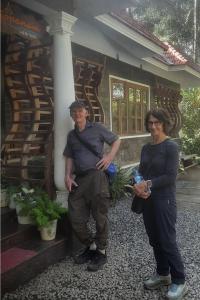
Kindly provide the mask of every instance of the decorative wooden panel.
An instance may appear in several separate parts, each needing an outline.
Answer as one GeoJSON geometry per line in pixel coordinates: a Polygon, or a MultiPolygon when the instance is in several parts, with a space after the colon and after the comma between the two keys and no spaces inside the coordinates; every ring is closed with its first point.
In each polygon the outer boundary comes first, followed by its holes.
{"type": "Polygon", "coordinates": [[[160,107],[168,110],[169,113],[172,121],[172,128],[169,134],[173,137],[177,137],[182,125],[181,113],[179,109],[179,103],[181,102],[182,98],[181,93],[180,95],[180,90],[176,90],[165,86],[160,84],[156,84],[156,88],[155,86],[154,91],[155,101],[156,107],[160,107]]]}
{"type": "Polygon", "coordinates": [[[101,81],[103,65],[92,62],[78,58],[74,58],[74,73],[75,89],[76,99],[85,101],[89,111],[89,117],[91,121],[99,122],[104,123],[105,119],[104,112],[101,104],[98,97],[98,87],[101,81]]]}
{"type": "Polygon", "coordinates": [[[3,144],[3,153],[2,166],[3,172],[7,178],[15,180],[36,182],[40,181],[46,184],[47,189],[50,189],[50,184],[51,173],[49,173],[49,164],[52,165],[52,141],[53,119],[53,81],[49,67],[50,47],[47,45],[42,45],[37,39],[30,42],[23,39],[17,36],[12,35],[8,41],[7,51],[5,61],[5,80],[12,104],[12,125],[7,135],[3,144]],[[48,177],[45,171],[48,169],[48,177]]]}

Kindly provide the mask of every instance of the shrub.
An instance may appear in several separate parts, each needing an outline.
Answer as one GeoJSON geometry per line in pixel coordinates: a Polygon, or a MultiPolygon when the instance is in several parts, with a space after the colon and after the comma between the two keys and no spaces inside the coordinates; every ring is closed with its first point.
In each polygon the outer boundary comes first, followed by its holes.
{"type": "Polygon", "coordinates": [[[181,137],[182,139],[182,150],[187,154],[196,154],[200,157],[200,121],[199,123],[200,117],[200,88],[189,88],[191,89],[183,90],[182,93],[183,97],[182,104],[182,108],[183,124],[181,137]]]}
{"type": "Polygon", "coordinates": [[[127,194],[125,190],[125,185],[130,183],[131,173],[130,169],[122,169],[121,167],[117,167],[117,172],[112,181],[110,185],[110,189],[111,199],[114,204],[120,197],[127,196],[127,194]]]}

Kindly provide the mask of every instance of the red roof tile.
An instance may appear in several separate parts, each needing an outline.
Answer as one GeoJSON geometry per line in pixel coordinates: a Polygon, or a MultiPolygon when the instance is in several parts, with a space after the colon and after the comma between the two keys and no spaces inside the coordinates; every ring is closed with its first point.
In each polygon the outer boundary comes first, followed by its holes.
{"type": "Polygon", "coordinates": [[[163,55],[155,55],[154,58],[159,60],[166,64],[171,65],[186,65],[199,72],[200,72],[200,65],[198,64],[193,63],[190,58],[189,58],[185,55],[182,54],[173,47],[168,43],[167,42],[163,42],[160,40],[153,34],[148,31],[141,22],[138,21],[134,19],[130,16],[124,10],[119,13],[120,12],[111,12],[110,14],[111,16],[140,34],[153,42],[157,45],[163,48],[164,52],[163,51],[163,55]]]}

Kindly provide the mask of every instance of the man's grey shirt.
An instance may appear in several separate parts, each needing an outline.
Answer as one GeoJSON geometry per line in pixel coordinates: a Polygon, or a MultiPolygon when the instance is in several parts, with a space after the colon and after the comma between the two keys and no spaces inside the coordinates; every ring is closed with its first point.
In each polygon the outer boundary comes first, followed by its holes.
{"type": "Polygon", "coordinates": [[[74,162],[75,172],[77,174],[92,169],[96,169],[96,164],[100,159],[99,157],[103,157],[104,143],[107,143],[108,145],[112,145],[112,143],[118,139],[118,136],[110,131],[103,125],[99,123],[94,123],[87,121],[86,126],[84,130],[79,132],[77,127],[70,131],[67,137],[67,143],[64,150],[63,155],[69,158],[72,158],[74,162]],[[91,145],[94,150],[99,154],[98,157],[87,148],[87,147],[80,142],[74,131],[76,130],[81,138],[91,145]]]}

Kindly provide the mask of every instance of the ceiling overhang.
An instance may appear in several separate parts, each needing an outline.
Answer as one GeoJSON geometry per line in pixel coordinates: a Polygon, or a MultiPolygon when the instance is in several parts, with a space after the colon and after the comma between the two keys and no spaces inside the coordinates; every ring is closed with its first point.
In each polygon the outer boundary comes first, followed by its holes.
{"type": "Polygon", "coordinates": [[[136,1],[134,0],[77,0],[70,1],[66,0],[58,0],[54,1],[50,0],[13,0],[13,1],[38,13],[42,15],[47,15],[54,11],[63,11],[78,17],[84,16],[85,17],[95,17],[95,16],[111,12],[112,11],[124,9],[133,6],[136,1]]]}
{"type": "Polygon", "coordinates": [[[133,6],[134,2],[137,2],[133,0],[85,0],[74,0],[74,7],[75,11],[74,11],[76,16],[87,16],[87,15],[95,17],[96,16],[111,12],[111,11],[120,10],[133,6]]]}

